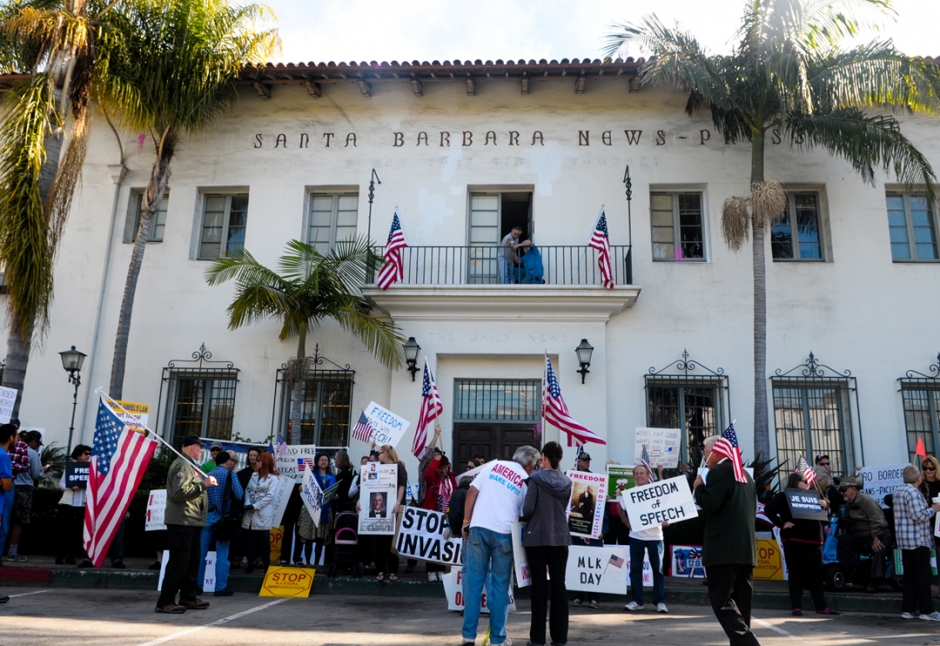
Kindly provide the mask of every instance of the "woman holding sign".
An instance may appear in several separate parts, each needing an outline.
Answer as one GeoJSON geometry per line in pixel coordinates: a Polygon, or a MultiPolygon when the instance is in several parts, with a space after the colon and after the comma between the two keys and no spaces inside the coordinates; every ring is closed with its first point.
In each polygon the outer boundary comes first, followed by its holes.
{"type": "MultiPolygon", "coordinates": [[[[399,563],[398,556],[391,554],[393,535],[375,535],[377,580],[382,582],[387,574],[390,583],[399,580],[397,575],[399,563]]],[[[392,512],[395,516],[400,513],[407,483],[407,473],[404,465],[399,459],[397,453],[391,445],[381,445],[379,449],[378,457],[381,464],[397,464],[397,494],[395,502],[389,500],[387,504],[393,504],[392,512]]]]}
{"type": "Polygon", "coordinates": [[[274,456],[270,453],[262,452],[257,459],[255,471],[251,477],[246,491],[242,527],[248,532],[248,566],[245,573],[252,573],[257,555],[260,559],[266,572],[270,564],[270,533],[273,523],[275,494],[279,483],[275,470],[274,456]]]}
{"type": "MultiPolygon", "coordinates": [[[[86,503],[86,490],[78,486],[66,487],[66,475],[64,471],[59,483],[59,487],[64,493],[59,506],[59,517],[62,530],[60,534],[57,555],[55,560],[56,564],[75,564],[76,555],[85,555],[82,546],[83,527],[86,503]]],[[[86,464],[90,461],[92,450],[90,446],[80,444],[75,446],[70,457],[74,461],[86,464]]],[[[82,561],[81,567],[91,567],[92,563],[87,558],[82,561]]]]}
{"type": "Polygon", "coordinates": [[[556,442],[549,442],[542,448],[540,470],[531,473],[523,506],[523,519],[526,523],[523,544],[526,550],[532,583],[530,641],[533,646],[543,646],[546,642],[546,604],[548,600],[549,585],[546,579],[546,566],[551,580],[551,614],[549,621],[552,643],[566,645],[568,633],[568,608],[565,581],[568,556],[568,547],[571,543],[566,512],[572,489],[572,481],[558,468],[563,456],[562,447],[556,442]]]}

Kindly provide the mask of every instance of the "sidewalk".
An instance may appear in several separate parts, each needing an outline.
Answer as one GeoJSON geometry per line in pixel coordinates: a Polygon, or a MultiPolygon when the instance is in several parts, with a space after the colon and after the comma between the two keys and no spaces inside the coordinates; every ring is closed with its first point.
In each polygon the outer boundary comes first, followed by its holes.
{"type": "MultiPolygon", "coordinates": [[[[148,569],[153,559],[125,558],[127,569],[119,570],[108,567],[81,569],[68,565],[56,566],[52,557],[29,555],[26,563],[4,562],[0,570],[0,586],[48,586],[64,588],[96,588],[156,591],[159,573],[148,569]]],[[[402,565],[399,582],[393,583],[377,583],[372,575],[356,578],[346,575],[329,578],[324,575],[315,576],[312,594],[332,595],[336,594],[423,597],[444,597],[442,583],[427,581],[423,567],[420,563],[413,573],[405,573],[402,565]]],[[[846,593],[825,593],[830,608],[843,612],[900,613],[901,593],[887,591],[884,585],[877,593],[865,593],[862,588],[846,593]]],[[[702,580],[666,577],[667,602],[671,604],[708,606],[707,589],[702,580]]],[[[755,581],[753,607],[757,609],[790,610],[786,581],[755,581]]],[[[245,574],[240,570],[231,570],[230,585],[235,591],[255,594],[261,589],[262,573],[245,574]]],[[[615,604],[622,606],[628,599],[622,596],[601,595],[602,605],[615,604]]],[[[518,598],[528,599],[528,588],[516,589],[518,598]]],[[[810,598],[807,592],[804,596],[807,613],[812,614],[810,598]]]]}

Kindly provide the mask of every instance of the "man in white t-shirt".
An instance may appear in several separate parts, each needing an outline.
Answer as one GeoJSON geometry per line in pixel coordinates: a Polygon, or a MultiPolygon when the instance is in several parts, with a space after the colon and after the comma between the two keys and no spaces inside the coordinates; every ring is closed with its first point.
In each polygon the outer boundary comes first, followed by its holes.
{"type": "MultiPolygon", "coordinates": [[[[645,554],[648,553],[653,576],[653,601],[658,613],[669,613],[665,601],[665,593],[663,567],[664,547],[663,528],[667,523],[650,528],[642,530],[631,529],[629,540],[630,546],[630,583],[632,599],[623,609],[633,611],[640,610],[644,608],[643,569],[645,554]]],[[[645,486],[653,481],[647,465],[639,464],[634,467],[635,486],[645,486]]],[[[617,510],[629,528],[630,524],[621,505],[617,510]]]]}
{"type": "Polygon", "coordinates": [[[511,525],[520,518],[526,493],[526,481],[540,458],[539,451],[532,446],[523,446],[514,452],[513,461],[494,461],[485,465],[473,481],[466,497],[462,535],[464,540],[463,559],[463,591],[465,603],[461,646],[475,646],[478,622],[481,609],[481,597],[487,572],[491,573],[491,586],[487,588],[490,617],[490,642],[493,646],[512,645],[506,634],[513,555],[511,525]]]}

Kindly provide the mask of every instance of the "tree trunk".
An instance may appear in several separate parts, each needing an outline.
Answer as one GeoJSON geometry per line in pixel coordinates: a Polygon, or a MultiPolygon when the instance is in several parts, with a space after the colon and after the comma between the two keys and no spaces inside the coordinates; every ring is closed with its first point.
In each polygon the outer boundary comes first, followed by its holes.
{"type": "Polygon", "coordinates": [[[290,444],[297,445],[301,443],[301,423],[303,399],[306,383],[306,371],[304,359],[306,358],[305,347],[306,330],[301,330],[298,343],[298,351],[296,361],[300,364],[298,368],[298,373],[293,375],[291,417],[291,433],[290,444]]]}
{"type": "MultiPolygon", "coordinates": [[[[766,368],[766,349],[767,319],[766,303],[765,222],[755,217],[753,223],[753,278],[754,312],[754,439],[755,459],[770,457],[766,368]]],[[[764,182],[764,132],[754,133],[752,140],[752,159],[751,182],[764,182]]]]}
{"type": "Polygon", "coordinates": [[[150,234],[153,217],[162,203],[170,177],[170,165],[175,145],[175,133],[164,134],[161,146],[157,149],[149,183],[142,199],[141,214],[125,286],[116,335],[109,391],[108,395],[114,399],[122,399],[130,327],[137,284],[148,239],[150,234]]]}

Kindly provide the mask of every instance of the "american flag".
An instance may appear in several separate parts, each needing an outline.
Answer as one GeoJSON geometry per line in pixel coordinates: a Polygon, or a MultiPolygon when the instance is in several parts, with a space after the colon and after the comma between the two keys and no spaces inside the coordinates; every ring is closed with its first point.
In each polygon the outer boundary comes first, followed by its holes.
{"type": "Polygon", "coordinates": [[[546,355],[545,359],[546,363],[545,380],[543,386],[542,409],[542,415],[548,422],[567,434],[570,446],[574,444],[580,446],[586,443],[591,442],[606,445],[606,441],[575,420],[571,417],[561,392],[560,386],[554,373],[549,357],[546,355]]]}
{"type": "Polygon", "coordinates": [[[612,289],[615,285],[613,278],[607,222],[604,210],[602,208],[594,229],[588,246],[597,250],[598,254],[598,266],[601,273],[604,288],[612,289]]]}
{"type": "Polygon", "coordinates": [[[279,435],[278,434],[274,452],[277,457],[280,457],[286,454],[287,450],[287,444],[285,440],[282,436],[279,435]]]}
{"type": "Polygon", "coordinates": [[[747,477],[744,470],[742,457],[734,428],[732,423],[724,432],[719,440],[715,444],[712,450],[720,455],[729,459],[732,463],[734,471],[734,477],[737,482],[746,483],[747,477]]]}
{"type": "Polygon", "coordinates": [[[305,457],[307,458],[297,458],[298,472],[304,472],[306,468],[314,469],[314,458],[305,457]]]}
{"type": "Polygon", "coordinates": [[[650,476],[650,481],[655,481],[656,477],[650,462],[650,457],[647,449],[647,445],[643,443],[642,447],[641,458],[641,464],[646,467],[650,476]]]}
{"type": "Polygon", "coordinates": [[[357,440],[365,443],[369,441],[373,430],[368,420],[363,411],[352,432],[352,437],[357,440]]]}
{"type": "Polygon", "coordinates": [[[795,471],[803,475],[807,483],[811,486],[814,484],[816,477],[815,469],[809,465],[807,461],[803,455],[800,455],[795,471]]]}
{"type": "Polygon", "coordinates": [[[625,559],[615,554],[612,554],[609,560],[609,565],[613,565],[618,568],[622,568],[625,564],[625,559]]]}
{"type": "Polygon", "coordinates": [[[425,362],[422,387],[422,402],[412,448],[412,453],[420,459],[424,453],[428,436],[428,428],[443,412],[443,408],[433,375],[429,366],[427,356],[425,362]]]}
{"type": "Polygon", "coordinates": [[[101,567],[116,532],[122,521],[157,446],[157,442],[126,426],[106,405],[100,397],[86,495],[86,510],[83,533],[83,545],[95,567],[101,567]]]}
{"type": "Polygon", "coordinates": [[[402,280],[403,276],[403,266],[401,256],[401,249],[408,247],[397,211],[393,217],[388,239],[383,253],[384,263],[380,271],[377,282],[378,287],[385,290],[395,282],[402,280]]]}

